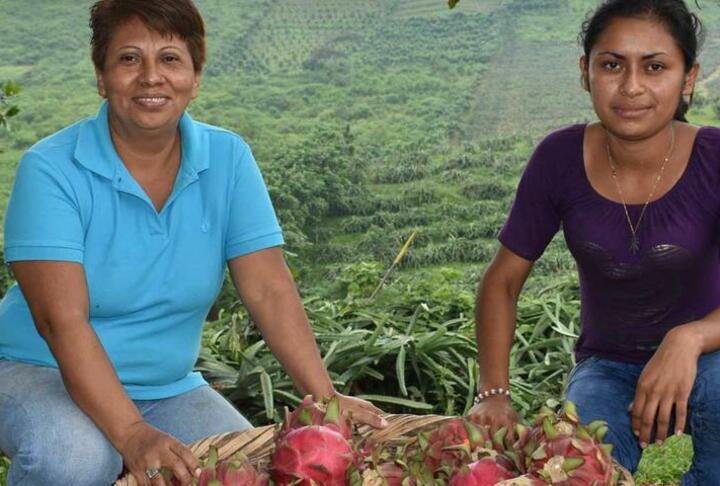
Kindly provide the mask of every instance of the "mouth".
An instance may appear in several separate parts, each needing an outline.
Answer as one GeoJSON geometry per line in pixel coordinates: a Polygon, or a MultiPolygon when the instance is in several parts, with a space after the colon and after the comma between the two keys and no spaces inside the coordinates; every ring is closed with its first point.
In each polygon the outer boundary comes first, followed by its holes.
{"type": "Polygon", "coordinates": [[[156,108],[161,107],[167,104],[170,100],[170,98],[166,96],[139,96],[132,99],[137,104],[143,107],[152,108],[156,108]]]}
{"type": "Polygon", "coordinates": [[[617,115],[623,118],[630,119],[641,117],[651,111],[651,107],[645,106],[616,106],[612,109],[617,115]]]}

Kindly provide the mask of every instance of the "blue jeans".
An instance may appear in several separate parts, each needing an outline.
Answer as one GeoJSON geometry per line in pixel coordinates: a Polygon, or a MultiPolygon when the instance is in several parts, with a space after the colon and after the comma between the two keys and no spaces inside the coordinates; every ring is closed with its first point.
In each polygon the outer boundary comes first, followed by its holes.
{"type": "MultiPolygon", "coordinates": [[[[610,428],[605,441],[614,445],[613,456],[619,463],[632,472],[636,471],[642,452],[639,442],[631,430],[631,417],[628,407],[634,398],[637,382],[644,366],[591,357],[578,364],[570,374],[566,398],[576,403],[581,422],[586,423],[600,419],[607,421],[610,428]]],[[[689,400],[686,432],[692,435],[694,450],[693,464],[683,478],[682,486],[701,485],[720,485],[720,351],[701,356],[698,362],[698,373],[689,400]]],[[[674,419],[669,428],[670,434],[674,429],[674,419]]]]}
{"type": "MultiPolygon", "coordinates": [[[[60,485],[89,486],[112,485],[122,470],[122,458],[103,434],[69,397],[57,369],[37,366],[0,359],[0,449],[12,459],[8,477],[8,486],[37,486],[60,485]]],[[[186,444],[209,435],[252,427],[250,423],[222,396],[206,385],[178,396],[159,400],[138,400],[134,402],[147,422],[155,427],[168,433],[186,444]]]]}

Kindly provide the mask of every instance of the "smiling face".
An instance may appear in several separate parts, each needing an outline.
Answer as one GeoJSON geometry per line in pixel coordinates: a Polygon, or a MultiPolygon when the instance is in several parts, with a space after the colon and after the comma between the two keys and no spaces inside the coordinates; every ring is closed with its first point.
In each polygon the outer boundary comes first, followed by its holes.
{"type": "Polygon", "coordinates": [[[201,72],[195,70],[186,42],[177,36],[165,37],[149,29],[139,19],[133,18],[117,28],[108,46],[105,64],[102,70],[96,69],[98,92],[109,102],[109,119],[112,127],[117,131],[137,134],[140,129],[149,133],[175,130],[178,122],[189,103],[198,93],[201,72]]]}
{"type": "Polygon", "coordinates": [[[662,23],[653,19],[631,18],[617,18],[610,23],[591,50],[589,60],[583,56],[580,62],[586,88],[590,91],[595,112],[602,123],[609,131],[622,138],[633,140],[648,138],[658,133],[669,124],[673,118],[682,95],[691,95],[699,67],[695,65],[690,72],[686,73],[684,56],[674,38],[662,23]]]}

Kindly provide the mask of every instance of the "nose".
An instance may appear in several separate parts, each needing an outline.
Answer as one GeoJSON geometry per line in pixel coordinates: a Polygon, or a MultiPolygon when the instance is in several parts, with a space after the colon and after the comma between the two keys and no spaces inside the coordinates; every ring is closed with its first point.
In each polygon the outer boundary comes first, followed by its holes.
{"type": "Polygon", "coordinates": [[[140,82],[145,85],[155,85],[160,84],[165,80],[159,68],[158,63],[153,60],[148,60],[143,63],[140,82]]]}
{"type": "Polygon", "coordinates": [[[620,87],[621,93],[629,97],[634,97],[644,93],[644,87],[642,81],[641,74],[638,69],[631,68],[626,71],[620,87]]]}

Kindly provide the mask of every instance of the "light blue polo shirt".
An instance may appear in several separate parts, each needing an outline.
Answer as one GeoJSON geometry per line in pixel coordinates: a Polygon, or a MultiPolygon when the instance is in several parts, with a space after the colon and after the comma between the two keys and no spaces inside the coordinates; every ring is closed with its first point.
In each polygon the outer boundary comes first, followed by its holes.
{"type": "MultiPolygon", "coordinates": [[[[200,374],[192,371],[200,349],[202,324],[221,287],[226,263],[230,259],[284,243],[264,181],[248,145],[237,135],[226,130],[193,121],[187,113],[181,119],[182,161],[173,190],[160,214],[121,161],[111,141],[105,102],[96,117],[78,122],[37,143],[25,153],[19,165],[6,216],[4,240],[6,261],[49,260],[77,262],[83,264],[89,291],[90,321],[127,391],[133,399],[158,399],[177,395],[206,383],[200,374]]],[[[0,357],[57,368],[56,361],[35,328],[27,303],[16,284],[0,302],[0,357]]]]}

